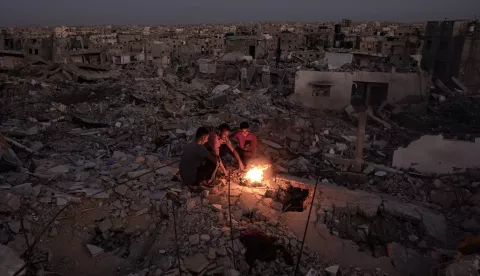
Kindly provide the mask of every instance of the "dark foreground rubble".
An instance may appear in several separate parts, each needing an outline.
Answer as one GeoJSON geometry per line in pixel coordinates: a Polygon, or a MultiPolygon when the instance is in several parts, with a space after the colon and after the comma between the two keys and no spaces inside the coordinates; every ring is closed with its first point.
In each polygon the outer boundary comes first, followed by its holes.
{"type": "MultiPolygon", "coordinates": [[[[361,173],[350,172],[356,138],[356,121],[345,114],[322,113],[298,107],[271,89],[253,89],[241,92],[236,81],[221,82],[215,79],[194,78],[187,82],[174,75],[157,76],[140,70],[122,72],[94,82],[72,82],[75,79],[3,77],[1,87],[0,130],[2,134],[0,157],[0,271],[6,275],[249,275],[286,275],[293,275],[310,207],[314,206],[297,275],[428,275],[434,267],[440,275],[467,275],[457,272],[475,267],[476,249],[457,257],[457,245],[468,236],[478,235],[480,230],[480,207],[479,174],[475,171],[438,175],[394,169],[391,162],[395,150],[418,138],[419,134],[395,127],[389,128],[374,121],[368,123],[365,150],[365,165],[361,173]],[[218,179],[218,186],[200,191],[189,190],[176,180],[177,164],[184,144],[190,140],[199,126],[215,127],[224,122],[236,126],[242,121],[249,121],[261,141],[260,150],[264,163],[271,165],[268,179],[259,185],[246,185],[240,180],[241,173],[232,169],[232,177],[218,179]],[[269,236],[278,252],[276,258],[253,262],[241,235],[251,232],[269,236]],[[316,197],[312,198],[317,176],[319,181],[316,197]],[[289,254],[293,257],[294,265],[289,262],[289,254]],[[292,198],[302,199],[293,203],[292,198]]],[[[58,67],[52,75],[66,69],[58,67]]],[[[476,242],[466,242],[474,248],[476,242]]]]}

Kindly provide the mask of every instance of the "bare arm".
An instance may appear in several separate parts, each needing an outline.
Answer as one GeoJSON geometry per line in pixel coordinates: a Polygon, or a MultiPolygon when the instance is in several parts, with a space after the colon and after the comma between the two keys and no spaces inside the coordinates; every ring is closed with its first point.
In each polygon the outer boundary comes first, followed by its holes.
{"type": "Polygon", "coordinates": [[[226,143],[230,150],[231,150],[239,165],[239,167],[242,171],[244,169],[244,165],[238,153],[229,141],[228,143],[226,143]]]}

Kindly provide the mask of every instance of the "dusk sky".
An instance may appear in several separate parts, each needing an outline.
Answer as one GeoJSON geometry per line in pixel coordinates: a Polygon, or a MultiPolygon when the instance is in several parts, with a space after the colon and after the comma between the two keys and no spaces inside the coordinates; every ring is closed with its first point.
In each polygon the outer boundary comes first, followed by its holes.
{"type": "Polygon", "coordinates": [[[250,21],[338,21],[344,18],[349,18],[355,21],[387,21],[412,22],[449,19],[472,19],[476,16],[480,16],[480,0],[329,0],[213,0],[175,0],[171,1],[151,0],[0,0],[0,26],[29,25],[43,25],[56,26],[60,25],[137,24],[148,24],[152,25],[171,24],[232,23],[250,21]]]}

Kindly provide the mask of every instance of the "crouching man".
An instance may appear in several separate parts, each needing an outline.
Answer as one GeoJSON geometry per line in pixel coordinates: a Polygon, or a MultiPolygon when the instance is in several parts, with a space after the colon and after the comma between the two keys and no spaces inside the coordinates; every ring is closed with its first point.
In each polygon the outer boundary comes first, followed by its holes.
{"type": "Polygon", "coordinates": [[[199,127],[196,133],[195,140],[184,147],[179,166],[179,172],[184,184],[196,186],[197,185],[209,184],[210,178],[218,165],[217,157],[206,149],[204,145],[208,141],[209,131],[204,127],[199,127]]]}

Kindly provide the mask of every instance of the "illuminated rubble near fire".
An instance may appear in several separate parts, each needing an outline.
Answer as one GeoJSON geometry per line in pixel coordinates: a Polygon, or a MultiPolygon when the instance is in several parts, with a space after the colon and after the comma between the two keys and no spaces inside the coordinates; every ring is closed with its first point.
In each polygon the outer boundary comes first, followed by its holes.
{"type": "Polygon", "coordinates": [[[264,171],[268,169],[269,167],[268,165],[265,165],[261,166],[255,166],[248,170],[243,178],[252,183],[260,183],[263,181],[264,175],[264,171]]]}

